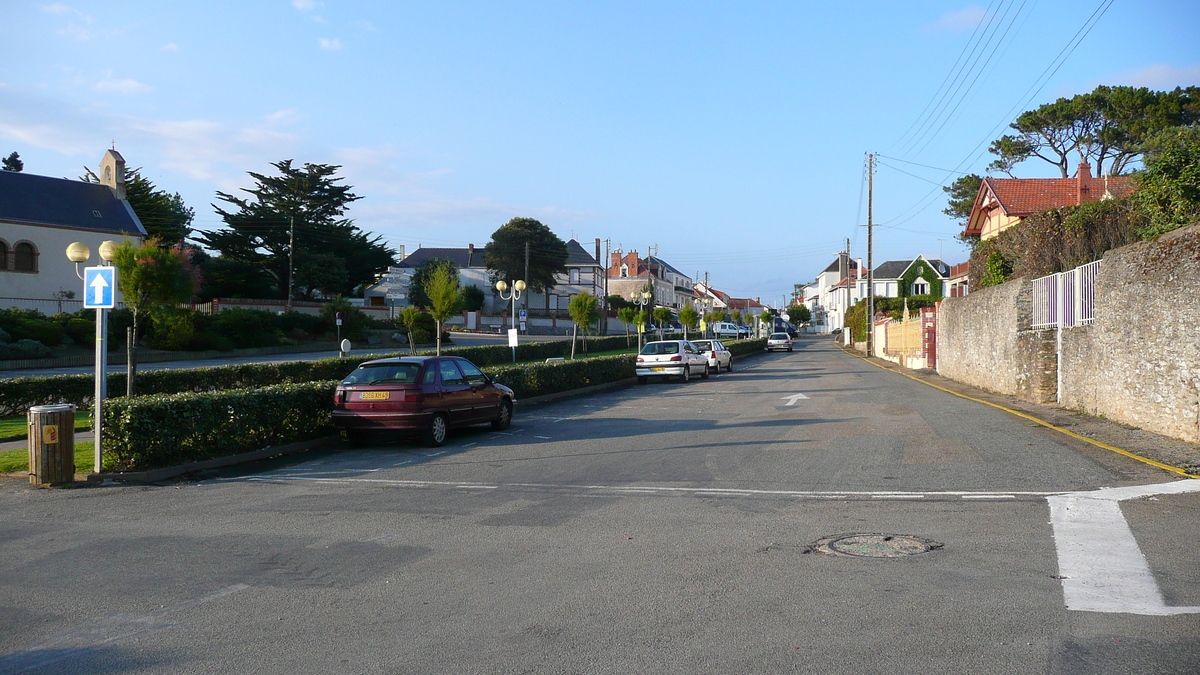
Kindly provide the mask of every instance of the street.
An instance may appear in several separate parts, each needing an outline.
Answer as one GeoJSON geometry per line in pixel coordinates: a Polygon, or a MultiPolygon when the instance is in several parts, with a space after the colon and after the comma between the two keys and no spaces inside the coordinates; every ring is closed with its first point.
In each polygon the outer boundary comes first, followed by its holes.
{"type": "Polygon", "coordinates": [[[839,350],[828,340],[801,338],[795,351],[735,361],[734,372],[688,383],[652,383],[518,409],[510,431],[460,431],[436,451],[405,443],[314,453],[162,485],[35,490],[14,482],[0,483],[0,673],[259,673],[710,673],[1192,673],[1200,656],[1200,548],[1192,531],[1200,513],[1200,481],[1192,481],[885,370],[839,350]]]}

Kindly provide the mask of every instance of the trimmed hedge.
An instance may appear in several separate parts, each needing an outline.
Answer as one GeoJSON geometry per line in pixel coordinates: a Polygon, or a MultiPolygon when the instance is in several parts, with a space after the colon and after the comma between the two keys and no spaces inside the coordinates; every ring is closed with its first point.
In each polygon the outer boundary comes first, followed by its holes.
{"type": "Polygon", "coordinates": [[[252,390],[145,396],[115,399],[104,407],[105,433],[103,439],[103,451],[114,469],[120,471],[152,469],[225,456],[326,435],[333,431],[331,416],[333,394],[337,381],[281,385],[252,390]]]}

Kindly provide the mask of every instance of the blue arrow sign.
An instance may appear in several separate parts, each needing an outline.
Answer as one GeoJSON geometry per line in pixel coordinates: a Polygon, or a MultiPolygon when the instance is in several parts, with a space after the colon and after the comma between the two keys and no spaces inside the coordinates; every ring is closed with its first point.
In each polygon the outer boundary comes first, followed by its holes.
{"type": "Polygon", "coordinates": [[[115,307],[115,267],[86,267],[84,271],[84,309],[111,309],[115,307]]]}

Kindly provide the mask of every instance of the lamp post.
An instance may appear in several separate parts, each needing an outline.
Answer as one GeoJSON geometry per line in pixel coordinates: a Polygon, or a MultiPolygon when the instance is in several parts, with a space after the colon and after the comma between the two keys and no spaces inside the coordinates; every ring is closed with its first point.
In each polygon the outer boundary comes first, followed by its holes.
{"type": "MultiPolygon", "coordinates": [[[[649,291],[644,291],[640,292],[632,292],[630,298],[632,303],[642,308],[640,311],[644,312],[647,306],[652,304],[650,299],[652,296],[649,291]]],[[[644,325],[639,325],[638,336],[639,341],[638,348],[639,353],[642,346],[642,337],[644,325]]]]}
{"type": "MultiPolygon", "coordinates": [[[[107,351],[105,340],[107,331],[106,310],[102,308],[96,308],[95,367],[94,398],[94,465],[95,473],[102,473],[102,415],[103,401],[106,396],[107,362],[107,351]]],[[[84,277],[79,270],[79,264],[87,261],[90,257],[91,251],[84,243],[74,242],[66,248],[66,257],[75,264],[77,276],[83,281],[84,277]]],[[[112,240],[106,240],[97,248],[102,266],[108,266],[114,256],[116,245],[112,240]]],[[[89,291],[85,286],[84,295],[89,291]]],[[[112,290],[115,297],[116,288],[112,290]]]]}
{"type": "Polygon", "coordinates": [[[518,280],[513,283],[511,292],[506,298],[505,293],[509,287],[507,283],[503,280],[498,280],[495,286],[503,300],[511,301],[511,313],[510,318],[513,326],[510,330],[510,343],[513,353],[513,362],[516,363],[516,342],[515,338],[516,324],[516,301],[521,297],[521,293],[526,287],[524,280],[518,280]]]}

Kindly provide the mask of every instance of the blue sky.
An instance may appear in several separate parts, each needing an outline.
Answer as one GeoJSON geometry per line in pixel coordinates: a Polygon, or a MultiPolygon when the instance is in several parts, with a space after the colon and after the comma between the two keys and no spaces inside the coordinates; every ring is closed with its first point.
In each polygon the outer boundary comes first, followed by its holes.
{"type": "MultiPolygon", "coordinates": [[[[939,255],[952,264],[966,258],[937,185],[954,179],[953,170],[981,173],[991,159],[985,148],[1020,111],[1103,84],[1167,88],[1200,84],[1200,3],[1153,0],[992,0],[988,2],[605,2],[348,2],[301,0],[233,2],[8,2],[0,6],[0,156],[19,151],[29,173],[75,178],[112,144],[161,189],[179,193],[196,211],[196,229],[215,229],[214,193],[252,186],[246,171],[267,172],[271,161],[334,163],[362,198],[348,213],[360,227],[405,247],[484,245],[495,229],[514,216],[536,217],[565,239],[605,239],[627,251],[658,245],[658,255],[686,273],[709,272],[714,287],[773,303],[825,267],[849,237],[854,257],[866,256],[864,152],[883,153],[875,190],[875,261],[939,255]]],[[[1033,160],[1019,167],[1019,175],[1053,177],[1055,167],[1033,160]]]]}

